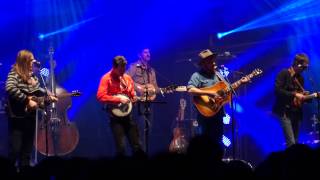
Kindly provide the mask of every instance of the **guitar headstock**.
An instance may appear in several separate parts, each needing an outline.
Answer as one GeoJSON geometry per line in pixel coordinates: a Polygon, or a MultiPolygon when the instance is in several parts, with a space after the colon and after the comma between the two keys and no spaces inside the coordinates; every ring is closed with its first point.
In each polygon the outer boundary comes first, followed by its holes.
{"type": "Polygon", "coordinates": [[[257,68],[258,69],[254,69],[251,74],[254,76],[256,76],[262,74],[263,72],[261,69],[257,68]]]}
{"type": "Polygon", "coordinates": [[[76,97],[80,96],[82,93],[78,90],[73,90],[70,94],[72,95],[70,96],[76,97]]]}
{"type": "MultiPolygon", "coordinates": [[[[239,81],[241,85],[241,83],[246,83],[251,82],[251,78],[254,78],[252,77],[257,76],[263,73],[264,72],[260,69],[259,68],[255,69],[249,74],[245,76],[244,76],[239,80],[235,83],[233,84],[237,84],[239,81]]],[[[239,84],[237,85],[235,85],[235,87],[239,86],[239,84]]]]}
{"type": "Polygon", "coordinates": [[[175,85],[171,85],[164,88],[160,88],[164,91],[162,92],[169,93],[173,93],[174,92],[176,87],[178,86],[175,85]]]}
{"type": "Polygon", "coordinates": [[[186,100],[184,98],[180,98],[180,109],[183,110],[186,108],[186,100]]]}

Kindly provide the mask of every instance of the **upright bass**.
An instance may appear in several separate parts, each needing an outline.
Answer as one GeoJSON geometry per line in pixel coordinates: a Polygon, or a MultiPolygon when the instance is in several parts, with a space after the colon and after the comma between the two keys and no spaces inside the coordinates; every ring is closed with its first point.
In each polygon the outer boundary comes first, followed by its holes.
{"type": "Polygon", "coordinates": [[[76,126],[73,122],[69,122],[67,115],[67,111],[71,106],[72,99],[70,98],[73,96],[78,96],[81,94],[75,90],[71,93],[68,92],[63,88],[56,84],[54,70],[55,66],[55,62],[53,58],[54,53],[53,48],[49,48],[50,64],[50,81],[49,85],[50,89],[50,93],[58,98],[58,102],[53,102],[45,109],[46,113],[39,123],[37,137],[37,142],[36,146],[38,151],[42,154],[46,156],[62,156],[67,154],[73,151],[76,147],[78,143],[79,139],[79,134],[78,130],[76,126]]]}

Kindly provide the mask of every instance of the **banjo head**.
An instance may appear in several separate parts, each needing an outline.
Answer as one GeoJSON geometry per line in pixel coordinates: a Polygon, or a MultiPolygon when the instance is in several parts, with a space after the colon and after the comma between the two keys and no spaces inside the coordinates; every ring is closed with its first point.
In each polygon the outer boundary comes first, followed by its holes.
{"type": "MultiPolygon", "coordinates": [[[[113,105],[113,107],[111,107],[111,113],[116,116],[119,117],[124,117],[128,115],[129,115],[132,110],[132,102],[130,101],[129,103],[125,104],[119,103],[121,104],[113,105]]],[[[129,100],[131,99],[127,96],[122,94],[119,94],[114,96],[119,97],[125,98],[129,100]]]]}

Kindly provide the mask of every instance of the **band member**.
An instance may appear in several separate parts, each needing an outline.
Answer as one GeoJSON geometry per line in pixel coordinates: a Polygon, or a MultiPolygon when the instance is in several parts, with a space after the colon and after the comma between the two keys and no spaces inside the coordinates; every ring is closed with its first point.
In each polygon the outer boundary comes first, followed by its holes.
{"type": "MultiPolygon", "coordinates": [[[[126,66],[127,62],[124,56],[116,56],[113,60],[113,65],[112,69],[108,72],[101,78],[99,87],[97,93],[97,98],[99,102],[106,104],[113,105],[122,103],[123,104],[128,104],[135,101],[134,83],[131,77],[125,73],[126,66]],[[115,96],[119,94],[125,95],[127,97],[121,96],[115,96]]],[[[118,117],[111,112],[111,108],[109,106],[109,112],[110,126],[113,133],[114,138],[116,147],[117,155],[122,156],[126,155],[125,140],[126,135],[130,143],[132,149],[134,153],[142,152],[141,146],[139,140],[139,134],[137,125],[133,119],[131,111],[127,116],[122,117],[118,117]]]]}
{"type": "MultiPolygon", "coordinates": [[[[194,96],[206,95],[210,97],[217,98],[222,98],[216,93],[212,91],[206,91],[201,88],[212,86],[219,82],[223,80],[223,78],[216,69],[216,64],[217,54],[213,53],[209,50],[202,50],[199,55],[200,58],[199,63],[200,71],[193,73],[188,83],[188,92],[194,96]]],[[[215,115],[207,117],[203,115],[198,111],[197,118],[200,129],[202,135],[209,136],[213,142],[221,145],[223,132],[223,119],[225,112],[223,106],[215,115]]],[[[239,81],[242,83],[250,81],[246,78],[243,78],[239,81]]]]}
{"type": "Polygon", "coordinates": [[[153,111],[152,104],[149,103],[156,98],[156,94],[160,92],[162,93],[159,87],[158,87],[155,70],[150,65],[151,56],[149,48],[143,48],[138,54],[139,59],[135,62],[131,64],[127,72],[127,74],[131,76],[134,82],[134,86],[136,94],[140,100],[135,107],[135,110],[138,111],[138,116],[137,118],[140,129],[145,130],[141,134],[141,139],[144,143],[144,147],[147,151],[148,138],[149,130],[151,130],[153,121],[153,111]]]}
{"type": "Polygon", "coordinates": [[[273,112],[279,117],[280,121],[283,131],[286,143],[286,147],[289,147],[294,144],[298,143],[299,129],[303,115],[301,104],[305,98],[304,89],[304,79],[301,74],[309,65],[309,59],[307,55],[303,53],[300,53],[295,55],[292,66],[287,69],[280,71],[276,78],[275,83],[275,91],[276,99],[275,103],[273,107],[273,112]]]}
{"type": "MultiPolygon", "coordinates": [[[[43,96],[47,94],[41,90],[39,81],[37,77],[33,74],[33,65],[35,61],[33,53],[27,50],[22,50],[17,53],[16,61],[12,68],[7,77],[6,84],[6,91],[8,95],[8,114],[9,120],[8,124],[9,130],[9,154],[10,162],[13,167],[17,161],[19,170],[22,171],[29,168],[33,144],[35,129],[36,112],[35,109],[38,108],[41,102],[35,101],[33,92],[41,92],[43,96]]],[[[58,99],[53,96],[49,96],[50,101],[57,101],[58,99]]]]}

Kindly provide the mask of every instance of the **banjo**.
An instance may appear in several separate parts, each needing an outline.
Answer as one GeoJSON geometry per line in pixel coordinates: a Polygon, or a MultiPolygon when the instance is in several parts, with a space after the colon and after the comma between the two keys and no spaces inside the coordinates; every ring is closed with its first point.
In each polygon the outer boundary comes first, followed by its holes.
{"type": "Polygon", "coordinates": [[[108,104],[106,105],[106,109],[108,109],[114,116],[119,117],[124,117],[128,115],[129,115],[132,110],[132,103],[131,99],[127,96],[123,94],[118,94],[113,96],[118,97],[120,97],[125,98],[129,100],[129,103],[124,103],[112,104],[108,104]]]}

